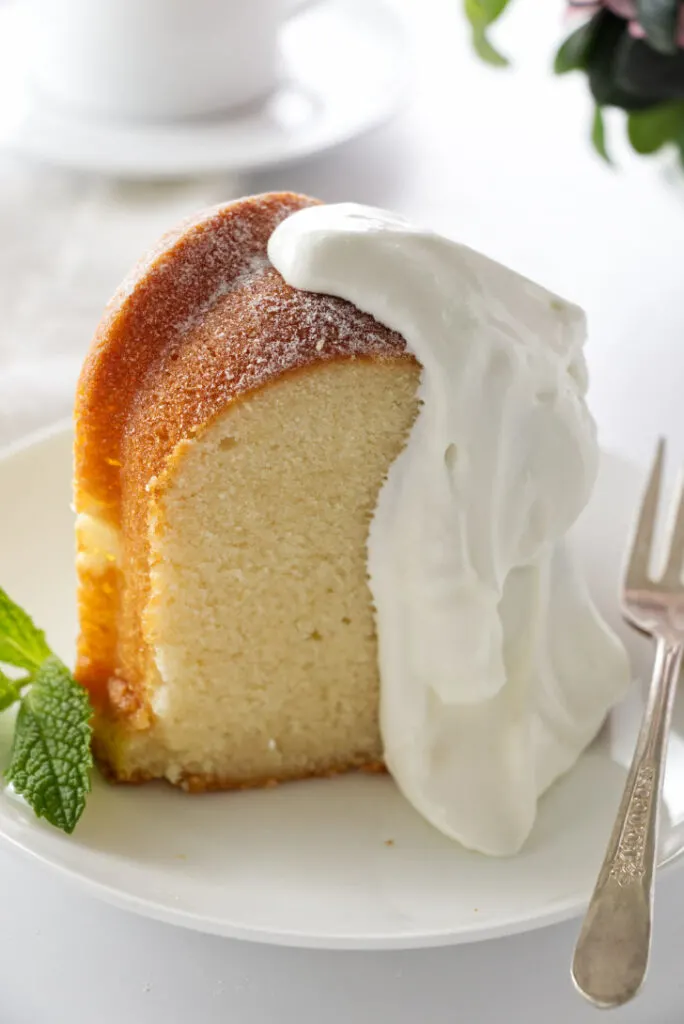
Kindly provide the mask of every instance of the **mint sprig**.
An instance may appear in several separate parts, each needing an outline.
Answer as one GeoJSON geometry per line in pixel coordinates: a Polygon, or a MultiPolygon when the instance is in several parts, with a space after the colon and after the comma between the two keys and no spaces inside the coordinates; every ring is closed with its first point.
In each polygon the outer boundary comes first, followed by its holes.
{"type": "Polygon", "coordinates": [[[31,671],[37,669],[52,653],[46,641],[44,632],[38,629],[26,612],[10,599],[8,595],[0,588],[0,663],[13,666],[31,671]]]}
{"type": "Polygon", "coordinates": [[[17,792],[25,798],[36,814],[68,833],[72,832],[83,811],[90,786],[90,770],[92,763],[90,748],[91,733],[89,724],[91,709],[86,691],[76,683],[65,665],[53,656],[47,659],[36,672],[30,689],[21,702],[17,718],[10,766],[6,776],[17,792]]]}
{"type": "Polygon", "coordinates": [[[29,676],[19,680],[12,679],[0,670],[0,711],[4,711],[21,698],[21,688],[31,681],[29,676]]]}
{"type": "Polygon", "coordinates": [[[0,587],[0,663],[28,671],[28,675],[13,680],[0,669],[0,712],[20,701],[15,727],[10,763],[6,776],[18,794],[24,797],[36,814],[67,833],[71,833],[82,814],[90,787],[90,770],[92,766],[90,718],[92,711],[87,692],[76,682],[68,669],[50,649],[42,631],[37,628],[29,616],[0,587]]]}

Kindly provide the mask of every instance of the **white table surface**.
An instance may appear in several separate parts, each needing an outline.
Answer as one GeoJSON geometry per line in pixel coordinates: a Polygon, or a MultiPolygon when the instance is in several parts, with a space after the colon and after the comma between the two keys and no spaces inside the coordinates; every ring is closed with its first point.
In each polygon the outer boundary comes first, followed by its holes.
{"type": "MultiPolygon", "coordinates": [[[[389,128],[308,165],[255,176],[242,191],[287,187],[307,191],[328,200],[353,199],[394,207],[499,258],[585,306],[591,325],[592,398],[604,444],[646,460],[656,431],[665,431],[684,453],[684,296],[681,248],[684,238],[684,176],[672,182],[659,166],[635,160],[618,144],[622,170],[615,172],[602,165],[585,144],[590,112],[581,80],[553,80],[545,70],[558,27],[559,3],[522,0],[499,34],[519,64],[512,73],[497,73],[478,65],[469,54],[458,0],[400,0],[415,41],[417,78],[405,109],[389,128]]],[[[348,1024],[423,1024],[524,1022],[528,1024],[581,1024],[597,1017],[570,988],[568,965],[577,926],[575,922],[513,939],[450,949],[394,953],[328,953],[253,946],[178,930],[103,906],[37,866],[4,849],[0,851],[0,1024],[186,1024],[348,1024]]],[[[644,995],[610,1019],[643,1024],[680,1024],[684,1016],[684,870],[662,878],[657,898],[657,927],[652,971],[644,995]]]]}

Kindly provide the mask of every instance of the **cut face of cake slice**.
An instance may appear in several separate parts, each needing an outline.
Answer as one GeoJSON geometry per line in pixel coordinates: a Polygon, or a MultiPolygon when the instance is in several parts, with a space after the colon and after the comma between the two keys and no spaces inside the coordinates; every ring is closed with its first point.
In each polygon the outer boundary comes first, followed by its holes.
{"type": "Polygon", "coordinates": [[[153,654],[157,676],[149,700],[163,736],[165,777],[191,785],[237,785],[323,773],[380,761],[377,649],[365,557],[366,540],[379,489],[415,415],[416,368],[406,360],[390,362],[357,360],[326,363],[283,377],[220,414],[198,437],[181,444],[150,493],[150,593],[144,619],[144,638],[153,654]]]}
{"type": "Polygon", "coordinates": [[[76,409],[76,492],[81,633],[77,673],[97,704],[96,754],[106,773],[123,782],[163,777],[190,790],[249,786],[386,764],[408,799],[436,828],[472,847],[497,855],[516,851],[532,829],[539,794],[574,763],[629,680],[624,652],[595,612],[567,550],[566,535],[591,494],[599,451],[585,401],[582,313],[498,264],[389,214],[349,204],[326,207],[300,196],[280,194],[247,199],[207,212],[169,237],[126,281],[105,315],[83,370],[76,409]]]}

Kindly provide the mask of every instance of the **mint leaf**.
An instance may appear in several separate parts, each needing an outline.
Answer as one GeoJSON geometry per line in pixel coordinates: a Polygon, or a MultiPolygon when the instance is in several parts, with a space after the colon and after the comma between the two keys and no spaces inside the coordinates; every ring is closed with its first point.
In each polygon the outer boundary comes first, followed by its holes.
{"type": "Polygon", "coordinates": [[[32,687],[22,699],[17,718],[10,765],[6,776],[13,784],[16,792],[24,797],[38,816],[45,818],[53,825],[71,834],[82,813],[90,786],[90,769],[92,765],[90,720],[91,710],[88,695],[58,658],[50,656],[36,672],[32,687]]]}
{"type": "Polygon", "coordinates": [[[605,128],[601,106],[596,107],[592,125],[591,140],[595,150],[608,164],[612,164],[611,158],[607,150],[605,138],[605,128]]]}
{"type": "Polygon", "coordinates": [[[638,153],[643,155],[655,153],[666,144],[670,142],[676,143],[680,138],[684,138],[684,102],[675,102],[655,107],[649,110],[630,113],[628,117],[628,134],[631,145],[638,153]]]}
{"type": "Polygon", "coordinates": [[[51,654],[43,632],[36,627],[30,617],[0,588],[0,663],[6,664],[32,671],[38,668],[51,654]]]}
{"type": "Polygon", "coordinates": [[[479,56],[486,62],[498,67],[507,66],[509,62],[507,58],[498,52],[490,42],[486,31],[501,15],[507,6],[510,0],[464,0],[465,12],[472,28],[473,45],[479,56]]]}
{"type": "Polygon", "coordinates": [[[19,680],[10,679],[7,675],[0,670],[0,711],[5,710],[21,698],[21,688],[31,681],[29,676],[19,680]]]}
{"type": "Polygon", "coordinates": [[[92,712],[87,692],[75,681],[66,667],[50,650],[43,631],[39,630],[28,615],[0,587],[0,663],[28,670],[28,675],[14,680],[0,670],[0,712],[21,700],[17,716],[9,769],[6,774],[18,794],[23,795],[36,814],[68,833],[72,832],[84,808],[86,796],[90,790],[90,769],[92,765],[90,718],[92,712]],[[30,684],[30,690],[22,698],[22,689],[30,684]]]}

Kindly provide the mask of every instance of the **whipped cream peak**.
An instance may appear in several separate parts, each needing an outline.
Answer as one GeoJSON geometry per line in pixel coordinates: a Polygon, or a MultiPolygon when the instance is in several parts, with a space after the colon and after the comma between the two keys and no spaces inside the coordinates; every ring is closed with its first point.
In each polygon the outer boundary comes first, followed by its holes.
{"type": "Polygon", "coordinates": [[[381,727],[388,768],[411,804],[441,831],[482,852],[507,855],[519,849],[534,824],[538,796],[573,763],[597,731],[609,707],[623,694],[629,678],[626,654],[595,611],[564,540],[591,495],[599,461],[595,427],[586,405],[585,324],[581,310],[484,256],[382,210],[350,204],[307,207],[284,220],[270,237],[268,257],[290,286],[344,298],[401,335],[422,368],[419,396],[422,405],[404,449],[395,461],[382,488],[368,538],[369,582],[376,610],[381,688],[381,727]]]}

